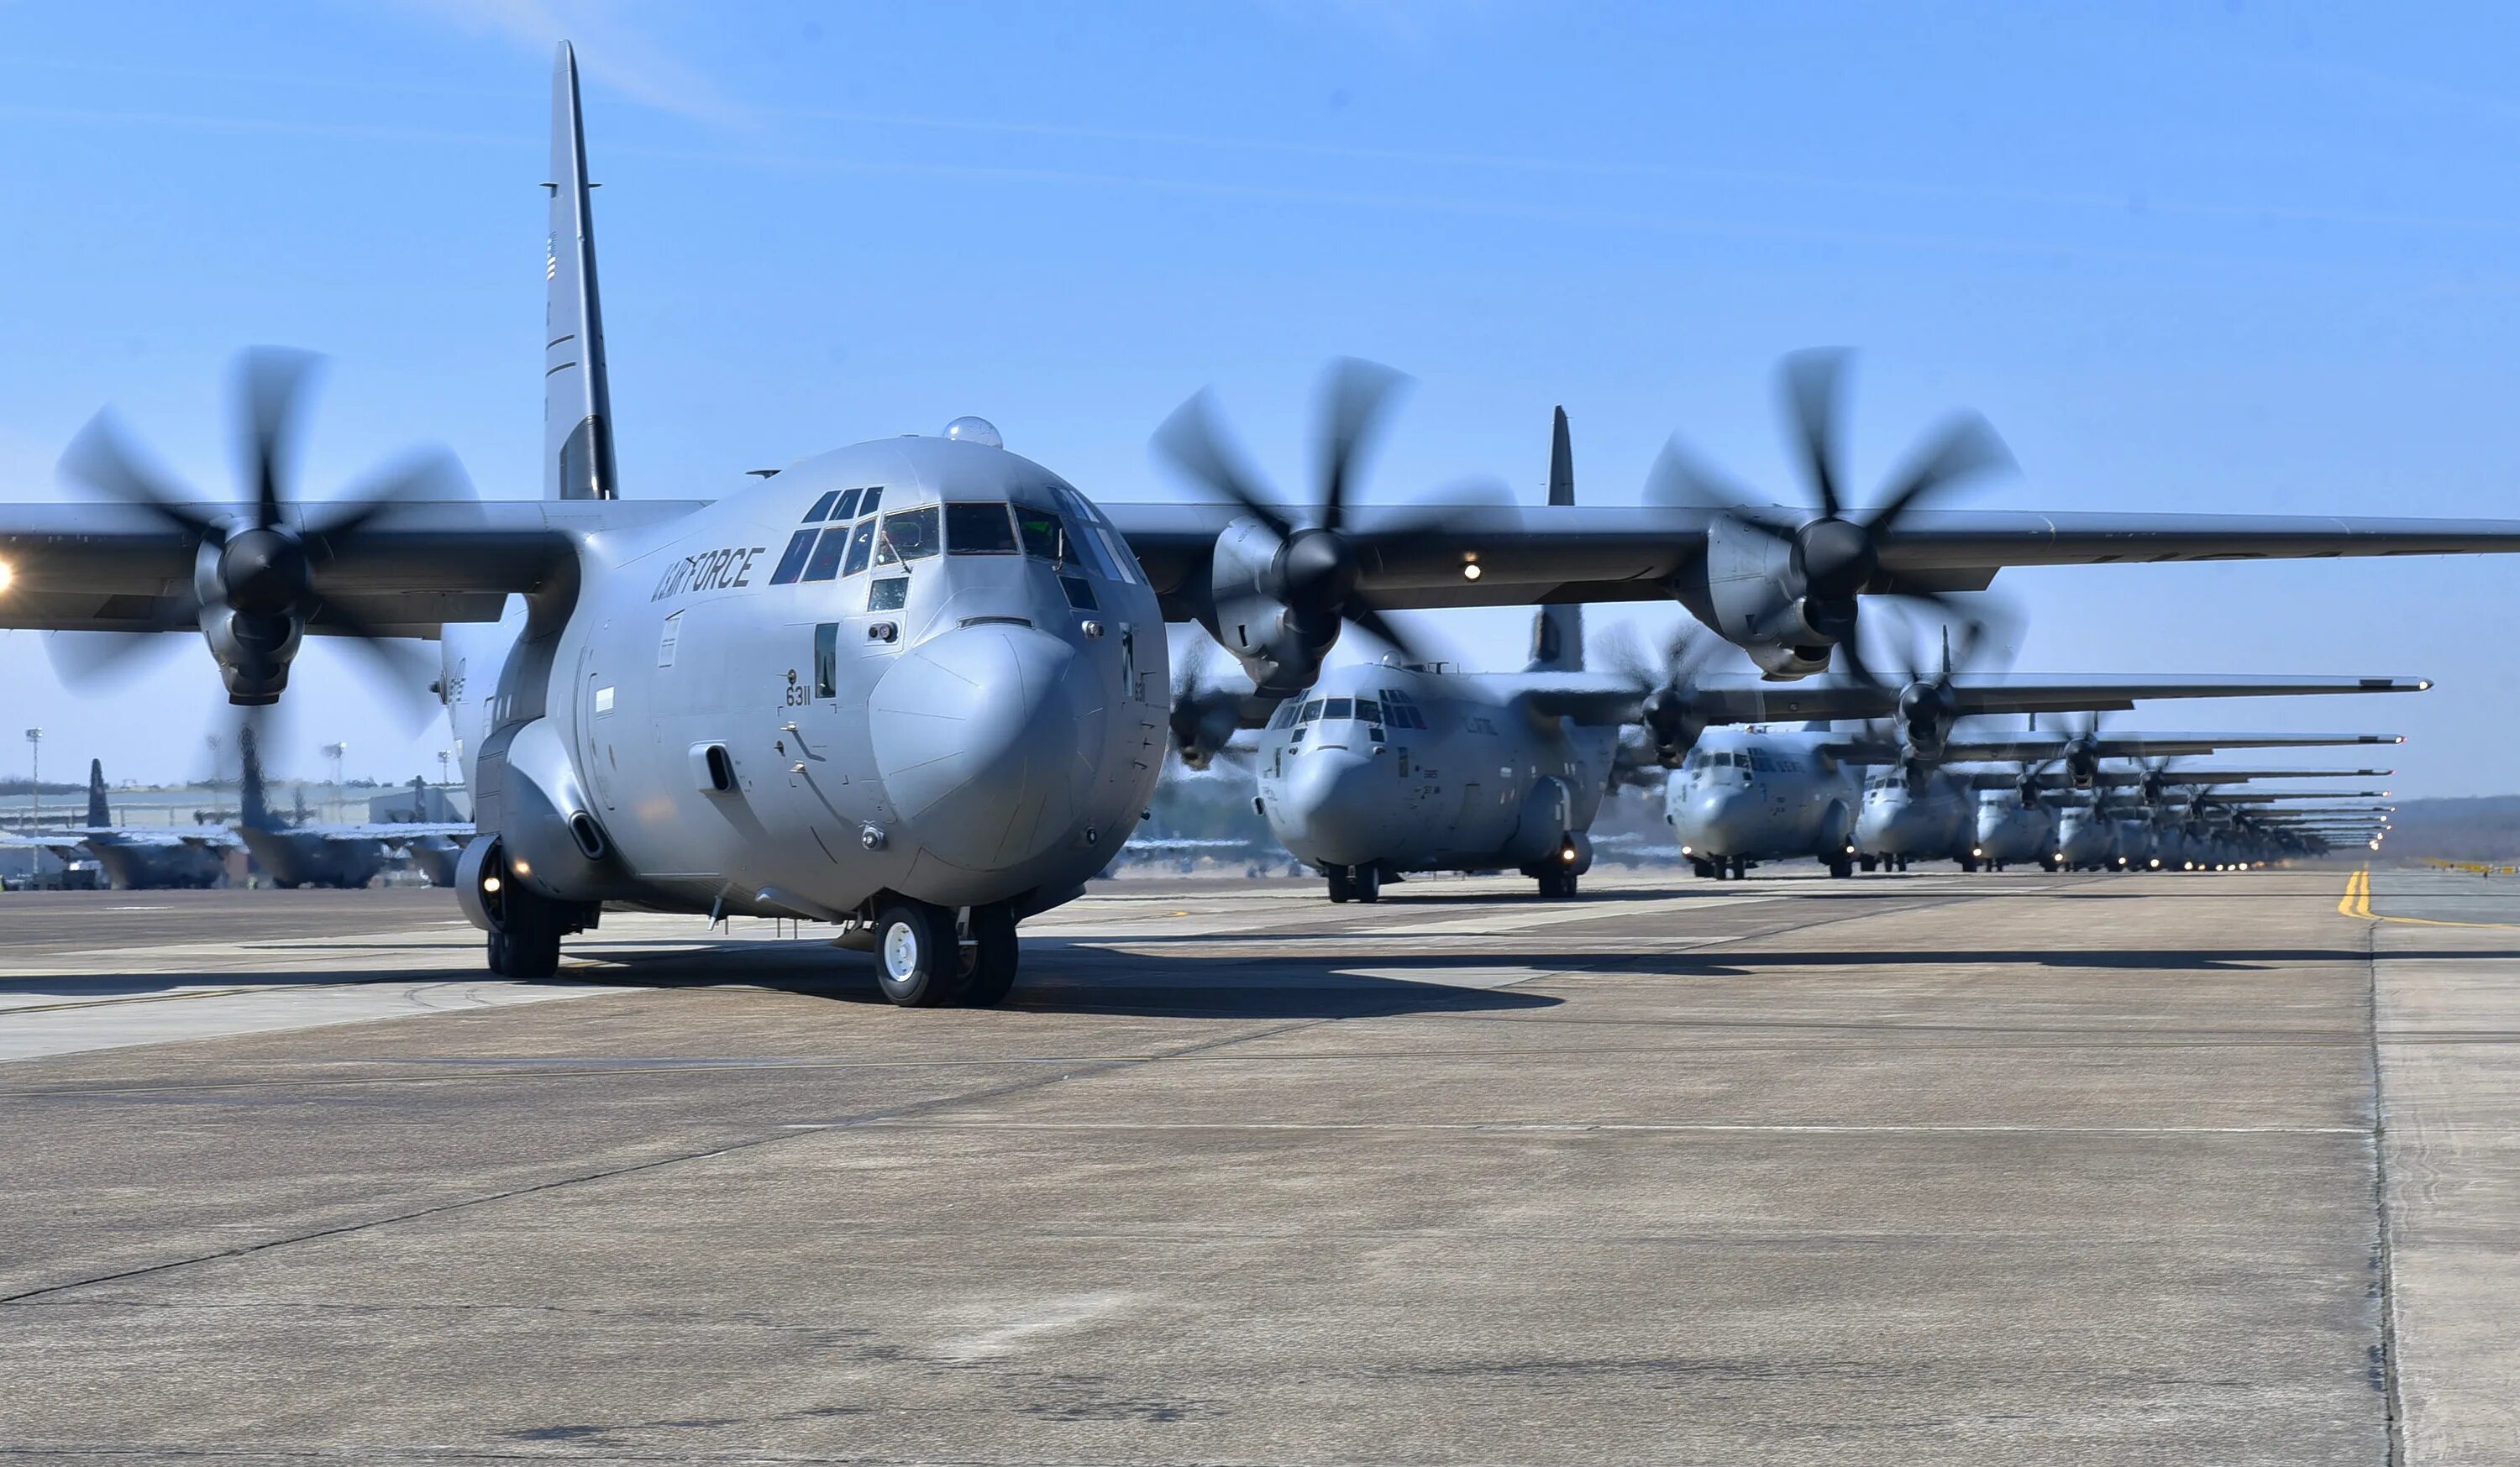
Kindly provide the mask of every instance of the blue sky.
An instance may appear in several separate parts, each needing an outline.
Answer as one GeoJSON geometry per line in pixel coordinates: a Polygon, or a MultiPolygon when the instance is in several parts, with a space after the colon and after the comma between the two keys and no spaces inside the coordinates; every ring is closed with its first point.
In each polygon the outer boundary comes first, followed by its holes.
{"type": "MultiPolygon", "coordinates": [[[[1821,343],[1862,349],[1852,452],[1868,487],[1947,409],[1985,411],[2024,467],[1968,501],[1989,507],[2519,515],[2520,424],[2508,409],[2520,221],[2508,185],[2520,116],[2504,73],[2520,14],[2490,7],[1590,6],[1379,4],[684,7],[435,0],[396,5],[0,7],[0,498],[51,498],[60,448],[107,401],[205,488],[230,484],[221,389],[230,354],[268,340],[331,353],[303,493],[327,495],[398,447],[446,441],[489,496],[537,493],[546,79],[552,40],[573,35],[584,59],[622,474],[630,495],[715,494],[742,469],[979,412],[1022,451],[1107,501],[1169,496],[1146,437],[1182,397],[1212,382],[1257,456],[1293,484],[1315,372],[1334,353],[1372,356],[1419,378],[1369,486],[1395,501],[1482,474],[1538,497],[1551,403],[1572,414],[1583,498],[1626,502],[1671,430],[1755,485],[1789,493],[1771,378],[1779,353],[1821,343]]],[[[2421,699],[2160,709],[2131,724],[2403,729],[2401,793],[2489,793],[2520,788],[2505,734],[2520,710],[2506,630],[2520,561],[2489,559],[2010,571],[2001,581],[2029,610],[2022,669],[2421,673],[2442,684],[2421,699]]],[[[113,696],[64,693],[32,634],[0,634],[0,672],[58,770],[100,754],[114,775],[198,772],[216,678],[199,644],[113,696]]],[[[316,773],[315,745],[346,738],[354,774],[434,773],[443,728],[405,739],[342,662],[320,647],[301,660],[283,768],[316,773]]],[[[1500,612],[1421,622],[1474,663],[1519,658],[1524,618],[1500,612]]],[[[0,767],[24,768],[14,722],[0,767]]]]}

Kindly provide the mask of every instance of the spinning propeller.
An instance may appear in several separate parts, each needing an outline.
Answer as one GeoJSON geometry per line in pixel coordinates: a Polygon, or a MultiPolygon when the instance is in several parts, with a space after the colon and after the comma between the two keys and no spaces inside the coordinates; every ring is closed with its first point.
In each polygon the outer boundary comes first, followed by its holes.
{"type": "Polygon", "coordinates": [[[1728,644],[1684,622],[1655,649],[1642,646],[1633,624],[1623,624],[1600,650],[1601,661],[1642,693],[1640,720],[1655,760],[1666,769],[1680,766],[1708,726],[1695,701],[1697,678],[1728,644]]]}
{"type": "Polygon", "coordinates": [[[1711,511],[1729,524],[1785,546],[1788,557],[1777,589],[1787,603],[1798,603],[1802,629],[1843,651],[1848,672],[1866,682],[1876,681],[1866,665],[1857,636],[1863,596],[1888,596],[1965,622],[1971,619],[1965,600],[1951,591],[1880,583],[1882,549],[1909,515],[1931,507],[1962,482],[2014,462],[1991,426],[1975,413],[1958,415],[1922,444],[1869,510],[1856,510],[1843,490],[1839,430],[1846,352],[1815,349],[1786,356],[1780,370],[1790,445],[1809,491],[1806,520],[1789,530],[1778,524],[1749,494],[1698,463],[1675,436],[1647,477],[1646,496],[1651,502],[1711,511]]]}
{"type": "Polygon", "coordinates": [[[1360,549],[1416,535],[1439,522],[1442,511],[1386,517],[1369,540],[1350,526],[1350,502],[1363,464],[1405,378],[1391,369],[1352,358],[1334,361],[1324,378],[1316,446],[1315,498],[1310,508],[1291,514],[1232,442],[1206,390],[1192,397],[1167,419],[1152,437],[1153,449],[1198,485],[1231,502],[1265,532],[1265,539],[1245,545],[1229,529],[1212,556],[1213,600],[1220,603],[1249,597],[1278,608],[1277,625],[1252,633],[1247,646],[1236,649],[1265,690],[1286,694],[1307,685],[1343,625],[1352,625],[1415,662],[1425,660],[1372,599],[1360,589],[1360,549]]]}
{"type": "MultiPolygon", "coordinates": [[[[96,416],[72,442],[60,464],[63,474],[103,498],[135,507],[195,542],[195,573],[181,594],[184,612],[196,618],[219,662],[231,703],[248,707],[273,704],[287,685],[289,668],[309,626],[343,637],[424,718],[434,705],[423,689],[432,674],[432,660],[406,642],[392,641],[352,607],[318,595],[314,578],[400,506],[421,500],[471,499],[473,494],[459,465],[443,450],[422,451],[381,470],[322,510],[285,513],[311,378],[320,358],[280,348],[252,348],[239,356],[234,378],[240,470],[248,498],[234,508],[221,508],[151,464],[109,410],[96,416]]],[[[56,634],[54,662],[67,681],[92,683],[106,679],[154,636],[143,633],[56,634]]]]}
{"type": "Polygon", "coordinates": [[[1212,645],[1205,637],[1192,630],[1172,681],[1169,722],[1173,750],[1189,769],[1205,771],[1239,728],[1244,695],[1208,684],[1212,645]]]}

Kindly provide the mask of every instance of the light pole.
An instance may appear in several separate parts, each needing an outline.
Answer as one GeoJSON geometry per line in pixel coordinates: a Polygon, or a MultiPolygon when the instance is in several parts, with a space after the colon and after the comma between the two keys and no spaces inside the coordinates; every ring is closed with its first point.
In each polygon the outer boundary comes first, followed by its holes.
{"type": "Polygon", "coordinates": [[[24,735],[30,747],[30,811],[29,822],[31,826],[40,827],[40,744],[44,732],[41,728],[30,728],[24,731],[24,735]]]}

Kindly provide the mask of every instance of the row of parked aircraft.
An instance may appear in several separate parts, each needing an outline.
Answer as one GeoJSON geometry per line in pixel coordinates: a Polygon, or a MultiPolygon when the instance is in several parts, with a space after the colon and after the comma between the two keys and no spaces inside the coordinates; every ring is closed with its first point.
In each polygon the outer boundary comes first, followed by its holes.
{"type": "Polygon", "coordinates": [[[364,888],[400,862],[423,872],[434,885],[451,886],[462,846],[475,834],[471,822],[389,822],[326,824],[282,817],[271,810],[256,743],[249,726],[241,742],[238,819],[231,822],[126,824],[114,822],[101,761],[91,761],[84,822],[74,824],[45,825],[0,834],[0,848],[43,851],[66,863],[94,860],[112,888],[128,890],[198,889],[228,884],[232,859],[239,852],[276,887],[364,888]]]}
{"type": "MultiPolygon", "coordinates": [[[[1882,720],[1906,779],[1948,761],[1963,716],[2128,706],[2139,697],[2198,695],[2198,684],[1878,676],[1856,634],[1885,602],[1965,619],[1965,600],[2009,565],[2520,552],[2520,521],[1952,511],[1952,488],[2007,461],[1991,427],[1964,417],[1933,437],[1868,505],[1846,493],[1838,467],[1839,359],[1807,353],[1786,364],[1786,408],[1810,492],[1797,506],[1736,489],[1673,446],[1632,507],[1513,504],[1500,490],[1398,509],[1361,506],[1359,471],[1391,403],[1392,375],[1353,362],[1330,374],[1312,495],[1300,503],[1269,491],[1197,398],[1157,431],[1157,452],[1207,493],[1200,501],[1101,504],[969,417],[934,436],[885,437],[729,481],[715,497],[627,497],[615,457],[575,60],[563,44],[554,73],[541,500],[476,500],[448,461],[413,462],[329,503],[292,496],[307,357],[252,352],[240,373],[244,492],[233,502],[187,487],[101,415],[62,462],[91,502],[0,504],[0,626],[127,638],[199,632],[237,705],[277,702],[305,636],[337,636],[392,663],[396,638],[439,638],[438,690],[450,707],[478,819],[454,884],[500,975],[551,974],[565,935],[595,927],[608,906],[822,920],[875,955],[883,991],[902,1004],[996,1003],[1016,979],[1020,920],[1073,898],[1140,822],[1170,744],[1200,760],[1241,734],[1256,736],[1272,822],[1335,883],[1426,860],[1538,867],[1560,895],[1628,727],[1656,766],[1681,769],[1712,729],[1818,723],[1795,776],[1844,778],[1840,725],[1882,720]],[[1535,668],[1481,688],[1416,658],[1322,671],[1347,627],[1398,645],[1393,609],[1546,606],[1535,668]],[[1771,680],[1742,685],[1667,666],[1649,680],[1581,667],[1578,604],[1674,601],[1771,680]],[[1195,623],[1239,665],[1250,691],[1171,693],[1167,622],[1195,623]],[[1340,846],[1362,808],[1437,836],[1407,855],[1340,846]]],[[[2213,679],[2214,693],[2400,690],[2394,679],[2213,679]]],[[[1742,770],[1720,740],[1666,799],[1742,770]]]]}

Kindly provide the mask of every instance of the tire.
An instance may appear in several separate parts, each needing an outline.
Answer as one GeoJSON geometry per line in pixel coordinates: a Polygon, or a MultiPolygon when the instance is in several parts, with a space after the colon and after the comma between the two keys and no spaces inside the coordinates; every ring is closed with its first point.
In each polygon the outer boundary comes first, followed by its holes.
{"type": "Polygon", "coordinates": [[[1980,869],[1980,864],[1976,858],[1962,858],[1959,863],[1961,870],[1965,873],[1974,874],[1980,869]]]}
{"type": "Polygon", "coordinates": [[[1837,879],[1849,879],[1854,871],[1854,863],[1852,859],[1842,857],[1826,862],[1826,869],[1831,877],[1837,879]]]}
{"type": "Polygon", "coordinates": [[[937,1006],[961,1000],[968,978],[962,967],[962,954],[952,913],[924,902],[901,901],[885,907],[878,918],[876,935],[877,975],[885,999],[899,1006],[937,1006]]]}
{"type": "Polygon", "coordinates": [[[1875,858],[1868,856],[1860,858],[1859,862],[1860,867],[1864,872],[1870,873],[1876,870],[1878,864],[1875,858]]]}
{"type": "Polygon", "coordinates": [[[1328,869],[1327,876],[1328,900],[1334,904],[1344,904],[1351,900],[1352,888],[1348,868],[1334,867],[1328,869]]]}
{"type": "Polygon", "coordinates": [[[1369,904],[1379,902],[1380,872],[1376,867],[1359,867],[1354,869],[1350,884],[1351,895],[1356,902],[1369,904]]]}
{"type": "Polygon", "coordinates": [[[1692,860],[1691,864],[1693,872],[1699,879],[1716,879],[1719,874],[1717,867],[1711,863],[1700,860],[1692,860]]]}
{"type": "Polygon", "coordinates": [[[488,937],[488,964],[494,975],[517,980],[541,980],[556,976],[561,943],[561,924],[549,904],[517,891],[506,900],[503,926],[488,937]]]}
{"type": "Polygon", "coordinates": [[[972,960],[962,1000],[968,1006],[991,1007],[1006,1000],[1017,977],[1019,950],[1016,925],[1010,909],[1002,904],[973,909],[969,924],[972,960]]]}

